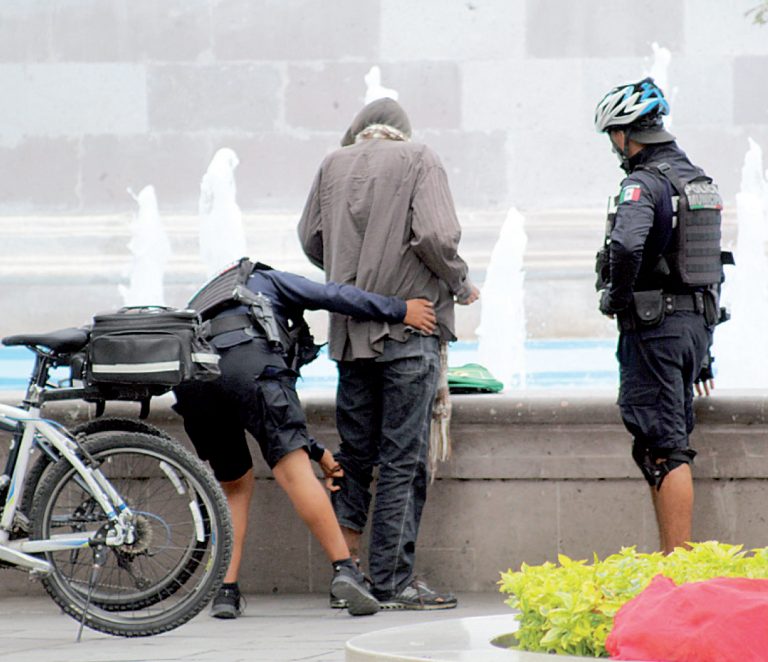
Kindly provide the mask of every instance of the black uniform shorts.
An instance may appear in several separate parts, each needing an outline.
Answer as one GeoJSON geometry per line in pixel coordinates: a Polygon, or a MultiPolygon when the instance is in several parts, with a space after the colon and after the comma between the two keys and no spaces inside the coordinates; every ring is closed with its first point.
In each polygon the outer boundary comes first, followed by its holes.
{"type": "Polygon", "coordinates": [[[209,462],[217,479],[229,482],[242,477],[253,465],[245,434],[246,429],[258,442],[263,456],[270,468],[274,468],[281,458],[299,448],[310,449],[305,417],[295,387],[297,374],[286,367],[280,356],[272,352],[260,338],[221,351],[221,376],[213,382],[187,382],[174,389],[177,400],[174,409],[183,416],[185,429],[200,458],[209,462]]]}
{"type": "Polygon", "coordinates": [[[667,451],[688,449],[688,436],[694,428],[693,402],[693,385],[708,349],[710,335],[702,315],[691,312],[677,312],[665,318],[657,327],[625,332],[620,335],[617,353],[620,370],[619,405],[623,422],[639,447],[660,451],[662,457],[667,451]]]}

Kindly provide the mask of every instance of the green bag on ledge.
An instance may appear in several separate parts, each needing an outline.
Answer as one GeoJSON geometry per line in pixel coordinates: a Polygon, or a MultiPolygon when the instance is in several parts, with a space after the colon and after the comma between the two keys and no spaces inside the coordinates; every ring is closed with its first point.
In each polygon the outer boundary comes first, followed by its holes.
{"type": "Polygon", "coordinates": [[[448,385],[451,393],[460,393],[464,394],[475,393],[497,393],[503,390],[503,383],[495,379],[488,369],[479,364],[471,363],[458,367],[449,367],[447,372],[448,376],[448,385]]]}

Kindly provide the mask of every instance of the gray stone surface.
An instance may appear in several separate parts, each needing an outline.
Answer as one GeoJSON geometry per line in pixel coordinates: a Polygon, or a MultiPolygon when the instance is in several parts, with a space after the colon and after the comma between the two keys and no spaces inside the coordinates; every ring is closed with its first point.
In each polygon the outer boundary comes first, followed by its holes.
{"type": "Polygon", "coordinates": [[[684,0],[684,41],[686,53],[709,57],[716,51],[728,55],[748,54],[761,55],[768,54],[768,39],[765,34],[765,27],[756,24],[744,14],[760,5],[752,0],[732,0],[728,5],[729,11],[723,12],[724,4],[719,0],[684,0]],[[717,15],[717,20],[712,19],[717,15]]]}
{"type": "MultiPolygon", "coordinates": [[[[670,75],[676,80],[688,81],[685,86],[674,85],[670,93],[670,101],[673,109],[669,125],[672,133],[678,137],[682,145],[692,144],[695,150],[701,143],[686,138],[685,128],[703,125],[710,127],[726,127],[734,124],[734,115],[737,102],[732,94],[720,94],[718,90],[712,89],[712,81],[717,80],[719,89],[732,89],[735,71],[734,64],[711,53],[681,56],[673,61],[670,75]]],[[[715,162],[711,167],[718,167],[715,162]]]]}
{"type": "Polygon", "coordinates": [[[739,124],[768,124],[768,56],[742,56],[734,58],[734,120],[739,124]]]}
{"type": "Polygon", "coordinates": [[[252,132],[274,129],[277,118],[277,96],[282,83],[280,72],[273,66],[254,63],[233,63],[201,66],[180,65],[154,65],[147,72],[147,102],[150,126],[155,131],[205,131],[228,130],[252,132]]]}
{"type": "Polygon", "coordinates": [[[184,209],[194,208],[199,194],[200,180],[217,148],[227,146],[225,139],[214,143],[210,134],[200,133],[193,134],[169,132],[127,137],[110,135],[90,136],[83,139],[81,150],[81,175],[78,187],[83,204],[92,209],[107,210],[118,208],[129,210],[136,205],[126,190],[130,187],[137,194],[146,185],[154,185],[160,210],[179,208],[184,209]]]}
{"type": "Polygon", "coordinates": [[[524,51],[526,36],[524,31],[525,3],[502,0],[481,0],[447,3],[440,0],[423,0],[415,3],[408,0],[386,0],[381,7],[381,58],[386,60],[493,60],[514,57],[521,57],[524,51]]]}
{"type": "MultiPolygon", "coordinates": [[[[324,156],[339,145],[341,135],[339,131],[322,134],[311,134],[300,132],[286,134],[265,132],[249,137],[235,136],[217,138],[217,145],[231,147],[238,155],[240,162],[237,170],[238,202],[245,208],[257,209],[273,207],[293,210],[267,229],[272,232],[284,235],[286,224],[290,225],[290,238],[295,240],[296,226],[316,172],[324,156]]],[[[269,251],[273,260],[286,258],[292,253],[282,248],[275,252],[269,251]]],[[[272,242],[270,237],[260,237],[257,246],[272,242]]]]}
{"type": "MultiPolygon", "coordinates": [[[[702,164],[706,158],[711,176],[716,179],[721,190],[725,192],[739,190],[741,182],[741,172],[745,155],[749,147],[748,138],[753,138],[759,145],[768,147],[768,125],[745,125],[741,126],[701,125],[696,126],[686,125],[682,121],[673,127],[684,149],[688,152],[692,159],[696,159],[702,164]]],[[[725,209],[735,213],[736,209],[735,198],[725,202],[725,209]]]]}
{"type": "Polygon", "coordinates": [[[618,57],[644,54],[648,52],[650,43],[654,41],[664,44],[674,52],[681,50],[683,43],[684,3],[680,1],[652,0],[642,3],[637,3],[630,0],[618,0],[608,4],[595,0],[589,0],[576,3],[565,3],[558,0],[526,0],[526,49],[528,54],[537,57],[618,57]]]}
{"type": "Polygon", "coordinates": [[[151,0],[131,0],[125,4],[126,9],[122,14],[121,21],[123,41],[123,51],[127,59],[142,61],[204,61],[211,58],[212,40],[210,22],[212,5],[210,0],[165,0],[161,3],[151,0]]]}
{"type": "Polygon", "coordinates": [[[122,20],[124,3],[120,0],[107,0],[97,3],[86,3],[76,0],[64,0],[53,5],[50,11],[51,31],[51,47],[53,59],[61,61],[83,62],[112,61],[121,60],[122,40],[122,20]],[[98,30],[93,29],[98,25],[98,30]]]}
{"type": "Polygon", "coordinates": [[[455,588],[466,586],[478,591],[493,586],[499,577],[499,572],[519,567],[522,562],[535,563],[555,558],[558,550],[559,508],[558,485],[550,481],[517,481],[510,478],[502,480],[438,479],[432,487],[424,513],[417,552],[419,569],[433,584],[455,588]]]}
{"type": "MultiPolygon", "coordinates": [[[[6,205],[31,216],[17,223],[20,229],[30,224],[35,215],[43,212],[55,212],[76,207],[78,203],[77,195],[78,173],[78,145],[76,141],[68,138],[32,137],[21,140],[17,145],[5,146],[0,143],[0,159],[3,165],[4,176],[0,177],[0,196],[6,205]],[[40,181],[48,182],[41,190],[40,181]]],[[[3,262],[12,256],[5,245],[0,251],[3,262]]]]}
{"type": "Polygon", "coordinates": [[[211,0],[169,0],[159,3],[148,0],[135,0],[128,3],[123,0],[105,0],[101,2],[82,2],[78,0],[67,0],[59,3],[26,3],[35,7],[33,16],[45,26],[42,43],[49,48],[52,59],[60,61],[81,62],[180,61],[204,58],[211,45],[210,20],[211,0]]]}
{"type": "Polygon", "coordinates": [[[523,132],[530,129],[532,125],[548,129],[564,125],[577,125],[567,117],[568,108],[593,102],[593,97],[585,87],[583,71],[587,64],[584,59],[559,57],[546,59],[492,60],[468,61],[462,65],[463,92],[462,101],[463,124],[465,129],[476,130],[508,129],[523,132]]]}
{"type": "MultiPolygon", "coordinates": [[[[225,141],[263,151],[251,167],[269,170],[275,183],[263,188],[241,184],[243,208],[299,211],[303,203],[306,166],[332,148],[364,99],[364,75],[374,63],[381,66],[384,86],[397,90],[419,133],[448,153],[457,202],[470,211],[501,209],[511,204],[530,210],[597,206],[619,176],[606,142],[592,132],[591,119],[595,103],[612,85],[646,75],[653,64],[653,42],[672,51],[668,74],[674,126],[686,151],[717,176],[728,205],[733,202],[747,134],[766,147],[768,121],[764,59],[768,53],[768,28],[755,25],[745,12],[755,4],[750,0],[727,3],[711,0],[585,2],[476,0],[461,3],[388,1],[316,3],[233,0],[136,0],[67,0],[58,4],[9,0],[0,6],[0,84],[9,92],[0,114],[0,146],[21,152],[0,151],[3,187],[14,194],[0,197],[0,213],[120,211],[120,196],[95,195],[92,186],[71,186],[72,177],[94,169],[88,144],[94,135],[121,141],[115,156],[146,154],[145,173],[157,187],[158,197],[189,213],[196,205],[197,185],[191,185],[186,171],[205,170],[186,149],[163,151],[168,133],[189,144],[207,139],[211,152],[225,141]],[[17,161],[59,160],[56,144],[39,153],[40,138],[70,136],[76,143],[75,163],[35,178],[15,166],[17,161]]],[[[113,184],[118,191],[132,184],[128,167],[113,184]]],[[[105,167],[118,172],[107,153],[105,167]]]]}
{"type": "Polygon", "coordinates": [[[378,46],[380,4],[379,0],[362,3],[352,0],[336,0],[331,3],[318,3],[311,0],[299,0],[291,2],[276,2],[272,0],[220,0],[212,6],[212,22],[215,45],[215,56],[220,59],[247,60],[335,60],[369,58],[375,54],[378,46]]]}
{"type": "Polygon", "coordinates": [[[448,175],[454,200],[459,208],[486,209],[503,207],[510,203],[506,196],[499,197],[499,193],[504,190],[508,166],[506,146],[508,133],[500,131],[457,131],[434,133],[421,130],[417,125],[415,129],[417,139],[427,144],[435,150],[440,158],[448,175]],[[473,165],[468,165],[467,156],[471,156],[473,165]]]}
{"type": "Polygon", "coordinates": [[[354,116],[363,105],[365,90],[363,78],[371,66],[369,62],[322,62],[307,64],[289,64],[287,68],[287,84],[284,91],[285,119],[288,126],[299,131],[313,131],[334,132],[336,136],[334,142],[337,147],[343,135],[354,116]]]}
{"type": "MultiPolygon", "coordinates": [[[[422,131],[438,129],[446,131],[460,129],[462,122],[462,81],[458,64],[453,61],[420,61],[395,63],[381,65],[383,86],[394,88],[399,93],[398,100],[407,111],[417,140],[422,131]]],[[[468,159],[471,163],[478,163],[478,158],[468,159]]]]}
{"type": "MultiPolygon", "coordinates": [[[[77,136],[109,133],[116,135],[143,133],[147,131],[146,81],[144,68],[135,64],[63,64],[33,64],[23,67],[7,64],[0,65],[0,87],[13,92],[6,95],[0,111],[0,144],[12,142],[20,136],[38,137],[77,136]]],[[[36,187],[48,188],[49,184],[43,179],[35,178],[36,187]]]]}
{"type": "Polygon", "coordinates": [[[26,0],[7,0],[2,5],[3,19],[0,23],[0,62],[34,62],[48,59],[50,55],[50,3],[31,3],[26,0]],[[35,34],[38,38],[30,39],[29,34],[35,34]]]}
{"type": "Polygon", "coordinates": [[[460,594],[458,609],[441,612],[381,612],[375,616],[355,618],[342,611],[329,609],[327,594],[277,595],[249,594],[246,615],[234,621],[216,620],[204,612],[179,629],[154,637],[124,639],[86,630],[80,643],[75,642],[78,624],[59,610],[37,585],[38,592],[25,598],[4,596],[0,604],[2,648],[0,659],[16,662],[39,662],[43,660],[61,662],[173,662],[185,660],[205,662],[343,662],[348,659],[345,650],[346,642],[356,636],[396,627],[452,621],[459,618],[499,615],[506,618],[511,631],[514,627],[514,613],[503,602],[503,597],[496,592],[460,594]]]}

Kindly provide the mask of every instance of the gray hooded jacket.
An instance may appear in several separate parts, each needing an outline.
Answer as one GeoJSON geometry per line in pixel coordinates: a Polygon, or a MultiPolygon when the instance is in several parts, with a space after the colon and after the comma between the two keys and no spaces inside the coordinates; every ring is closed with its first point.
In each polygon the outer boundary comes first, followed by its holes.
{"type": "MultiPolygon", "coordinates": [[[[311,262],[325,271],[327,280],[352,285],[371,292],[405,299],[423,297],[435,303],[441,340],[454,340],[454,295],[461,301],[468,297],[472,287],[467,275],[468,268],[457,252],[461,231],[456,215],[445,172],[437,155],[427,146],[406,141],[375,138],[354,140],[360,132],[373,125],[389,126],[410,137],[410,123],[403,109],[392,99],[380,99],[369,104],[357,115],[342,141],[343,147],[325,158],[315,178],[298,228],[301,244],[311,262]]],[[[377,357],[382,352],[384,338],[406,341],[409,332],[403,324],[363,321],[332,313],[329,333],[330,355],[335,361],[377,357]]]]}

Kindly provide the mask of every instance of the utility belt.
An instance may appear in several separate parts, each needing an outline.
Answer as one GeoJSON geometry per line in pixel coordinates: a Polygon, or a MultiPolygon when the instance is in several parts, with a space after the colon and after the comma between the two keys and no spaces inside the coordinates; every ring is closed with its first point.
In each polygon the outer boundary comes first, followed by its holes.
{"type": "MultiPolygon", "coordinates": [[[[221,335],[227,333],[234,331],[242,331],[254,338],[259,338],[268,339],[267,335],[260,325],[254,322],[253,318],[248,314],[241,314],[237,315],[229,315],[211,319],[203,324],[203,329],[205,336],[208,340],[212,340],[221,335]]],[[[274,346],[273,349],[282,351],[282,345],[278,346],[274,346]]]]}
{"type": "Polygon", "coordinates": [[[661,290],[651,290],[634,292],[633,301],[628,310],[618,313],[617,318],[619,330],[624,331],[640,330],[655,327],[662,323],[665,316],[680,312],[691,312],[703,315],[708,326],[713,326],[718,322],[720,314],[715,297],[711,292],[701,291],[684,294],[665,293],[661,290]]]}
{"type": "Polygon", "coordinates": [[[270,328],[269,322],[275,318],[271,316],[266,322],[249,314],[240,314],[218,317],[204,323],[203,328],[206,339],[213,340],[217,336],[234,331],[242,331],[250,337],[264,339],[273,351],[282,355],[291,369],[299,371],[301,367],[311,362],[318,356],[321,346],[314,344],[314,339],[305,323],[301,323],[288,333],[288,340],[285,345],[278,334],[278,327],[270,328]]]}

